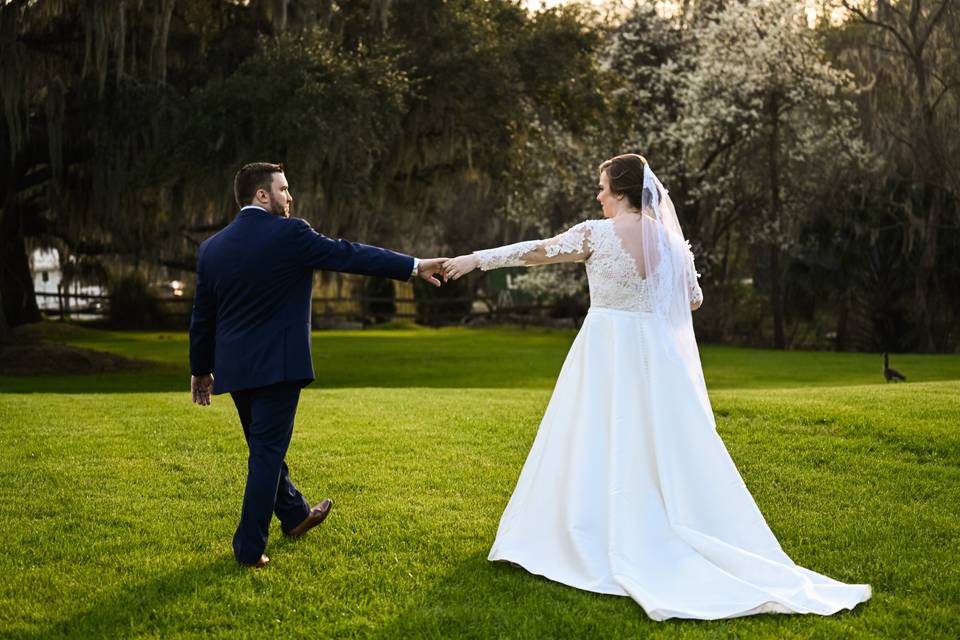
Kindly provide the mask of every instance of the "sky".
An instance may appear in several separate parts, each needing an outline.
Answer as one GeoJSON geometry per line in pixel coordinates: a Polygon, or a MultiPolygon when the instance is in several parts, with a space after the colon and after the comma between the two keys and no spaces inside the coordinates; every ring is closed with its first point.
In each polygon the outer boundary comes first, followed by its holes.
{"type": "Polygon", "coordinates": [[[535,9],[545,6],[545,8],[549,8],[565,2],[567,0],[524,0],[524,4],[528,6],[528,8],[535,9]]]}
{"type": "MultiPolygon", "coordinates": [[[[622,0],[521,0],[528,10],[533,11],[543,8],[549,8],[575,1],[588,3],[598,7],[619,3],[630,5],[622,0]]],[[[817,18],[823,10],[822,3],[817,0],[805,0],[808,22],[811,28],[815,25],[817,18]]],[[[666,15],[671,15],[677,10],[678,4],[675,0],[659,0],[655,2],[657,9],[666,15]]],[[[843,21],[847,14],[841,7],[833,7],[830,16],[831,22],[838,23],[843,21]]]]}
{"type": "MultiPolygon", "coordinates": [[[[545,8],[550,8],[558,5],[567,3],[570,0],[523,0],[523,4],[527,6],[528,9],[535,10],[540,9],[542,5],[545,8]]],[[[603,5],[608,3],[608,0],[589,0],[590,3],[597,6],[603,5]]]]}

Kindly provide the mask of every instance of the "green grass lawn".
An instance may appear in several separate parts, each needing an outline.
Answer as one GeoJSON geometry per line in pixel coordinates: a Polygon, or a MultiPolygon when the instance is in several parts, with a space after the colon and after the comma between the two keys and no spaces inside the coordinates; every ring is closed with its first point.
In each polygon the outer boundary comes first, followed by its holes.
{"type": "Polygon", "coordinates": [[[706,346],[702,356],[721,435],[781,544],[797,563],[844,581],[872,583],[874,599],[836,617],[762,616],[724,621],[650,621],[631,599],[581,592],[485,559],[573,332],[508,329],[408,329],[314,334],[318,381],[304,392],[288,461],[300,489],[311,498],[334,497],[334,512],[324,525],[294,544],[283,539],[275,525],[268,552],[273,561],[266,571],[243,570],[234,563],[229,542],[239,513],[245,469],[245,446],[231,401],[220,395],[208,409],[191,406],[186,388],[186,338],[184,334],[112,333],[52,326],[42,330],[50,338],[157,362],[157,367],[136,373],[89,376],[0,377],[0,524],[7,540],[0,562],[0,637],[234,637],[819,638],[956,638],[960,632],[960,356],[894,356],[893,363],[910,377],[909,384],[883,385],[879,355],[773,352],[706,346]]]}

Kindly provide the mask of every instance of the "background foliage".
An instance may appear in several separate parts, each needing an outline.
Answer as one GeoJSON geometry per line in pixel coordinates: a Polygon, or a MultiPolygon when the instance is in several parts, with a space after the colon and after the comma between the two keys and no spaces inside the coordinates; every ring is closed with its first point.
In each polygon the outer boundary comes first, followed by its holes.
{"type": "MultiPolygon", "coordinates": [[[[129,271],[149,274],[161,267],[191,272],[197,243],[233,217],[232,176],[241,163],[255,159],[284,161],[297,199],[295,212],[329,235],[351,237],[422,255],[449,254],[551,234],[597,212],[593,200],[598,162],[622,150],[644,153],[670,190],[696,251],[709,301],[697,318],[702,338],[759,345],[954,352],[960,315],[960,62],[960,12],[954,0],[806,4],[797,0],[687,1],[673,5],[614,4],[602,11],[575,3],[537,12],[511,0],[172,0],[111,2],[5,0],[0,7],[0,83],[4,112],[0,127],[0,331],[38,318],[26,256],[31,248],[50,245],[121,282],[129,271]]],[[[520,282],[546,302],[568,301],[583,293],[582,270],[532,270],[520,282]]],[[[485,285],[479,275],[462,286],[467,295],[485,285]]]]}

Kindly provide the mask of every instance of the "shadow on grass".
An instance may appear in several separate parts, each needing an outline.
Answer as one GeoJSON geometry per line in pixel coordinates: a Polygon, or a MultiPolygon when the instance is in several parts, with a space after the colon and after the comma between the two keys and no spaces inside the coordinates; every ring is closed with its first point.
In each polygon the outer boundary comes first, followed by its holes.
{"type": "MultiPolygon", "coordinates": [[[[413,331],[346,334],[314,334],[312,355],[316,377],[314,388],[352,388],[365,387],[402,388],[429,385],[449,388],[512,387],[551,387],[573,336],[568,333],[556,333],[508,331],[446,334],[441,332],[413,331]]],[[[0,374],[0,393],[137,393],[186,391],[189,387],[188,348],[184,336],[150,335],[110,333],[92,338],[87,333],[75,344],[110,352],[147,363],[147,368],[134,371],[67,375],[68,369],[49,363],[36,369],[45,375],[0,374]]]]}
{"type": "Polygon", "coordinates": [[[454,637],[459,638],[628,637],[648,638],[737,637],[778,638],[818,629],[829,638],[852,620],[868,613],[869,603],[859,605],[853,612],[845,611],[829,617],[792,615],[763,615],[711,621],[678,619],[660,622],[650,619],[639,604],[627,597],[591,593],[557,583],[504,562],[488,562],[484,551],[466,559],[451,573],[441,579],[419,597],[416,602],[376,633],[378,638],[454,637]]]}
{"type": "Polygon", "coordinates": [[[100,638],[162,633],[169,624],[169,609],[182,599],[195,597],[197,593],[207,589],[215,591],[221,582],[237,577],[238,572],[246,571],[238,565],[231,556],[225,556],[202,563],[188,565],[118,591],[111,590],[107,597],[68,618],[17,637],[42,639],[68,637],[83,638],[100,638]]]}
{"type": "Polygon", "coordinates": [[[190,370],[181,371],[170,368],[161,368],[144,372],[43,376],[0,376],[0,393],[15,393],[19,394],[40,393],[63,393],[67,394],[86,393],[145,393],[181,391],[189,395],[190,370]]]}
{"type": "MultiPolygon", "coordinates": [[[[0,376],[0,394],[61,394],[162,393],[181,392],[189,399],[190,391],[190,371],[165,370],[120,374],[95,374],[52,376],[0,376]]],[[[512,378],[506,377],[502,380],[473,379],[466,375],[457,378],[430,376],[423,372],[386,371],[366,376],[353,370],[354,363],[347,361],[335,368],[317,372],[317,379],[306,389],[385,388],[402,388],[423,387],[427,378],[433,388],[512,388],[516,387],[549,388],[553,378],[538,379],[521,385],[512,384],[512,378]]]]}
{"type": "Polygon", "coordinates": [[[457,637],[475,638],[548,637],[623,637],[628,633],[637,637],[645,637],[657,624],[648,619],[636,603],[627,598],[592,593],[575,589],[529,573],[522,569],[503,562],[489,562],[484,551],[466,559],[451,573],[442,578],[420,596],[416,602],[377,633],[378,638],[457,637]]]}
{"type": "MultiPolygon", "coordinates": [[[[313,389],[378,388],[405,388],[422,387],[467,389],[474,388],[551,388],[559,371],[560,362],[538,362],[528,367],[525,362],[514,364],[512,369],[490,373],[478,372],[472,363],[451,359],[438,369],[425,365],[410,365],[390,363],[377,367],[362,353],[353,358],[348,357],[316,367],[316,380],[306,388],[313,389]]],[[[189,396],[190,370],[171,367],[164,367],[141,372],[67,375],[0,376],[0,394],[38,394],[59,393],[63,394],[156,393],[181,392],[189,396]]]]}

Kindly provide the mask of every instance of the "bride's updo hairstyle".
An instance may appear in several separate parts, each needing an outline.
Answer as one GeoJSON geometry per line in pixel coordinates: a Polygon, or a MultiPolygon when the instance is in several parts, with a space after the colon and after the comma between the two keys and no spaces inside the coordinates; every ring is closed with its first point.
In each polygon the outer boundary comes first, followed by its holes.
{"type": "Polygon", "coordinates": [[[615,194],[625,196],[631,206],[637,209],[641,209],[643,205],[643,197],[644,171],[647,161],[643,156],[636,154],[621,154],[602,163],[598,169],[602,172],[606,172],[608,177],[610,190],[615,194]]]}

